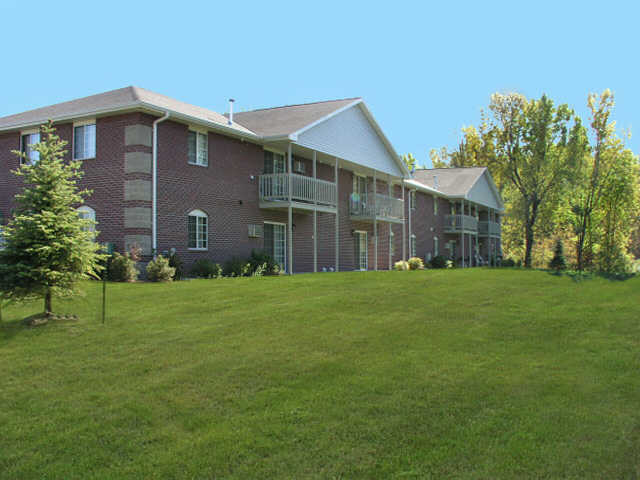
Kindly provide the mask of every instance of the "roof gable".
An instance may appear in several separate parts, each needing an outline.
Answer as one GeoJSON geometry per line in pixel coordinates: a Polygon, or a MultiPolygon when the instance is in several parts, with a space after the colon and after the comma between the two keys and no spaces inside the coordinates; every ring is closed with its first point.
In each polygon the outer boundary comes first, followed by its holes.
{"type": "Polygon", "coordinates": [[[407,172],[399,158],[364,104],[360,101],[329,117],[304,128],[296,135],[295,143],[303,146],[312,149],[356,163],[393,176],[404,177],[407,172]]]}
{"type": "Polygon", "coordinates": [[[234,121],[263,137],[287,136],[295,133],[316,122],[320,121],[327,116],[360,100],[359,98],[346,99],[285,106],[234,113],[234,121]]]}

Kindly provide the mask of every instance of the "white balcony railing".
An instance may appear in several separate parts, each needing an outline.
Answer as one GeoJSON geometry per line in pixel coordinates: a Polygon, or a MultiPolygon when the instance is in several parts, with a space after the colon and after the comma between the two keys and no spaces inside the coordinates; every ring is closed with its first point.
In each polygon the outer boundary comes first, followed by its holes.
{"type": "Polygon", "coordinates": [[[478,234],[485,236],[492,236],[501,237],[501,224],[496,222],[488,221],[480,221],[478,224],[478,234]]]}
{"type": "Polygon", "coordinates": [[[289,201],[289,177],[291,177],[291,200],[296,202],[315,203],[322,205],[335,207],[337,204],[337,192],[335,183],[297,174],[280,173],[278,174],[267,174],[259,176],[259,194],[260,200],[271,201],[289,201]]]}
{"type": "Polygon", "coordinates": [[[478,229],[478,221],[475,217],[467,215],[461,215],[445,215],[445,221],[444,228],[446,232],[456,232],[467,231],[476,232],[478,229]]]}
{"type": "Polygon", "coordinates": [[[367,194],[352,194],[350,198],[350,214],[353,216],[372,218],[374,217],[374,211],[376,217],[382,218],[403,219],[404,201],[401,199],[382,194],[367,194]]]}

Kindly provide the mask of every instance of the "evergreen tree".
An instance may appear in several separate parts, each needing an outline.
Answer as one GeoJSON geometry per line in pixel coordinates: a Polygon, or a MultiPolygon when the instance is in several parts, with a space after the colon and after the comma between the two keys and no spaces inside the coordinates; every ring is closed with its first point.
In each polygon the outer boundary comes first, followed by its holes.
{"type": "Polygon", "coordinates": [[[64,160],[66,142],[60,139],[50,123],[41,127],[41,141],[31,147],[39,154],[39,160],[32,164],[24,153],[14,151],[23,161],[19,168],[13,173],[22,178],[25,184],[22,192],[16,196],[17,207],[5,230],[5,248],[0,253],[0,297],[5,299],[44,298],[44,313],[49,316],[52,311],[52,296],[73,295],[78,280],[96,276],[100,268],[99,262],[104,256],[98,252],[101,247],[95,240],[95,232],[91,220],[81,219],[76,209],[91,192],[78,189],[77,182],[82,176],[80,161],[64,160]]]}
{"type": "Polygon", "coordinates": [[[564,251],[562,239],[558,239],[554,251],[554,256],[549,264],[549,268],[559,271],[566,269],[566,261],[564,255],[564,251]]]}

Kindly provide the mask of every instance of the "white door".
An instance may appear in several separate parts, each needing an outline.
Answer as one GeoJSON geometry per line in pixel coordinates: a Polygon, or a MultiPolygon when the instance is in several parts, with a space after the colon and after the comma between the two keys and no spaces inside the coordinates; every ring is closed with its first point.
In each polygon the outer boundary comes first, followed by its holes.
{"type": "Polygon", "coordinates": [[[367,236],[367,232],[356,231],[358,232],[354,232],[354,241],[355,253],[356,269],[361,270],[368,270],[368,255],[367,236]]]}
{"type": "Polygon", "coordinates": [[[274,261],[278,263],[284,272],[286,269],[286,231],[285,224],[273,223],[264,223],[264,249],[266,253],[272,257],[274,261]]]}

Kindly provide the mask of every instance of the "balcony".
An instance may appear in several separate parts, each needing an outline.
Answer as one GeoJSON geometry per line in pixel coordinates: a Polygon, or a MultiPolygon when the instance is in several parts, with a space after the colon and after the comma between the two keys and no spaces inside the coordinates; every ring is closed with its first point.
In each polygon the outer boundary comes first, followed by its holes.
{"type": "Polygon", "coordinates": [[[350,198],[349,210],[352,220],[371,222],[375,219],[381,221],[396,223],[403,223],[404,203],[402,199],[397,198],[382,194],[352,194],[350,198]]]}
{"type": "Polygon", "coordinates": [[[335,183],[297,174],[279,173],[277,174],[267,174],[259,176],[259,199],[261,208],[272,209],[288,208],[289,205],[296,210],[314,210],[335,213],[337,205],[337,189],[335,183]],[[289,198],[289,187],[291,183],[291,198],[289,198]]]}
{"type": "Polygon", "coordinates": [[[467,233],[474,234],[478,232],[478,221],[475,217],[467,215],[445,215],[444,232],[447,233],[467,233]]]}
{"type": "Polygon", "coordinates": [[[501,238],[501,224],[496,222],[488,221],[480,221],[478,224],[478,232],[479,236],[488,237],[494,237],[501,238]]]}

